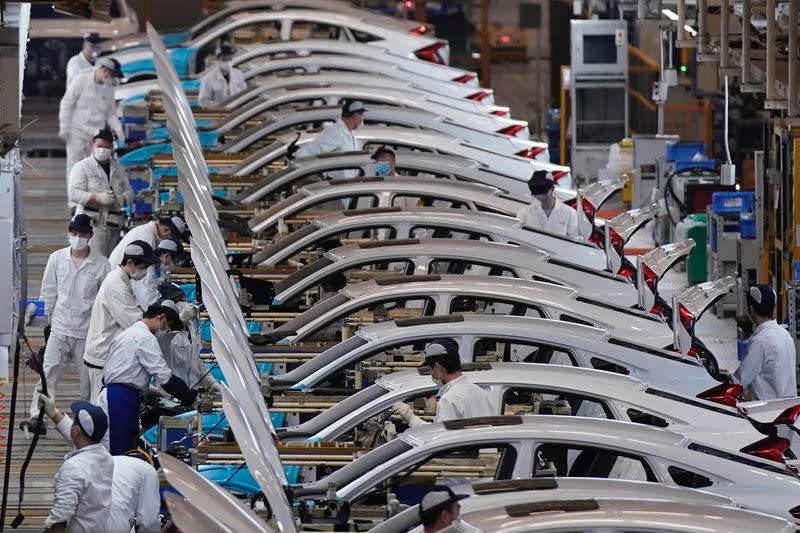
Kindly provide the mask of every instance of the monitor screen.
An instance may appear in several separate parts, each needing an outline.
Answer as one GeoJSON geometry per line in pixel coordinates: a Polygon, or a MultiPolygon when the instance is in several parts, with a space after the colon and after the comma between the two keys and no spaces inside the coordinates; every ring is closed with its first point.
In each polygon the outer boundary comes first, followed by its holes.
{"type": "Polygon", "coordinates": [[[614,34],[602,34],[600,35],[583,35],[583,60],[584,64],[617,64],[617,48],[614,34]]]}

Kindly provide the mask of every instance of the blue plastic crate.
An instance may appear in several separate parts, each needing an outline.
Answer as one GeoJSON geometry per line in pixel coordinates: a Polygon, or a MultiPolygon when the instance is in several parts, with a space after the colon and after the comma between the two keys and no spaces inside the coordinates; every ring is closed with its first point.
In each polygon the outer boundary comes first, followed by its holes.
{"type": "Polygon", "coordinates": [[[753,218],[745,220],[745,219],[740,220],[740,234],[743,239],[756,239],[756,222],[753,218]]]}
{"type": "Polygon", "coordinates": [[[706,149],[704,143],[700,142],[676,142],[678,143],[668,144],[666,148],[666,159],[670,161],[681,161],[692,160],[699,153],[705,160],[706,149]]]}
{"type": "Polygon", "coordinates": [[[712,211],[716,214],[722,215],[729,214],[740,214],[746,212],[750,212],[754,211],[755,205],[755,196],[753,192],[716,192],[712,194],[712,211]]]}
{"type": "Polygon", "coordinates": [[[44,301],[40,300],[36,300],[28,299],[26,304],[29,305],[32,303],[36,306],[36,310],[34,314],[35,317],[41,317],[45,316],[45,305],[44,301]]]}

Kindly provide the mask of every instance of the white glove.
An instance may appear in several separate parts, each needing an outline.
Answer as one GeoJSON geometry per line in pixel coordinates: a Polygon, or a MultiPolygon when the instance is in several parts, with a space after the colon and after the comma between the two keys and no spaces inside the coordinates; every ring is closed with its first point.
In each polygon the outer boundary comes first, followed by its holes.
{"type": "Polygon", "coordinates": [[[181,322],[186,323],[196,318],[198,311],[197,307],[191,304],[187,304],[179,314],[179,318],[181,322]]]}
{"type": "Polygon", "coordinates": [[[209,390],[212,392],[216,394],[222,394],[222,385],[217,381],[215,381],[210,385],[209,390]]]}
{"type": "Polygon", "coordinates": [[[66,144],[69,140],[69,131],[67,130],[59,130],[58,135],[58,137],[64,141],[66,144]]]}
{"type": "Polygon", "coordinates": [[[54,398],[41,392],[40,393],[38,399],[38,405],[39,409],[44,411],[47,416],[52,419],[56,415],[57,411],[54,398]]]}
{"type": "Polygon", "coordinates": [[[103,191],[104,192],[94,193],[96,203],[101,205],[110,207],[116,205],[116,197],[113,192],[103,191]]]}
{"type": "Polygon", "coordinates": [[[395,415],[399,416],[402,420],[408,424],[417,416],[413,414],[413,409],[404,402],[396,402],[393,406],[392,410],[395,415]]]}

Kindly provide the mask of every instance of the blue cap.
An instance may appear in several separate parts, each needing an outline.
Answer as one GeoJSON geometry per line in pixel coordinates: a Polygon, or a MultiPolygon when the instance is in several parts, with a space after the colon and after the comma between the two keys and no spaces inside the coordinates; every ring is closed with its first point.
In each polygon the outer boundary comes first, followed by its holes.
{"type": "Polygon", "coordinates": [[[101,407],[86,401],[76,401],[71,404],[71,409],[74,416],[74,420],[79,426],[85,435],[96,442],[100,442],[108,429],[108,417],[101,407]]]}

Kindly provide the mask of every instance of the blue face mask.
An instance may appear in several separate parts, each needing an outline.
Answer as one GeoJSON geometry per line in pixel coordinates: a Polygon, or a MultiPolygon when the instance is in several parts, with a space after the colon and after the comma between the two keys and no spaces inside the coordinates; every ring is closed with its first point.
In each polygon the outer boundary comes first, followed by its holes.
{"type": "Polygon", "coordinates": [[[391,165],[386,161],[378,161],[375,166],[376,173],[380,176],[384,176],[388,175],[391,169],[391,165]]]}

